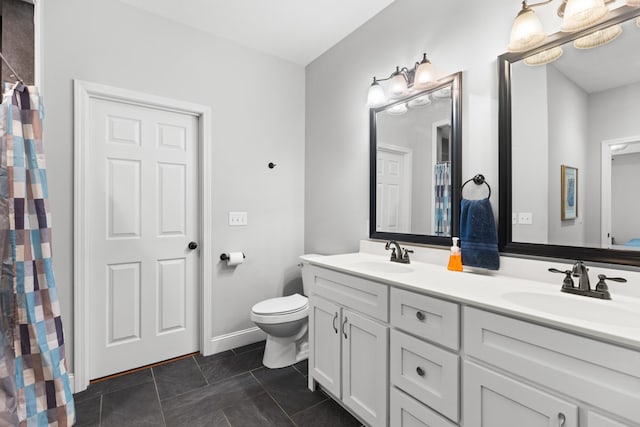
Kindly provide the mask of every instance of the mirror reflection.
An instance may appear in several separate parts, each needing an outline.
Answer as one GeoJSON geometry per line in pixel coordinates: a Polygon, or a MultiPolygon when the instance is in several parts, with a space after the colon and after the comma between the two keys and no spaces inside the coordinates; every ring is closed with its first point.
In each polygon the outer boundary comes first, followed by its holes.
{"type": "Polygon", "coordinates": [[[610,249],[640,250],[640,198],[637,194],[637,184],[640,180],[640,60],[637,53],[640,48],[640,26],[635,16],[619,26],[613,26],[620,35],[608,44],[586,50],[577,40],[562,44],[562,57],[546,65],[530,66],[523,60],[511,64],[511,187],[512,242],[610,249]],[[523,222],[519,218],[531,218],[523,222]]]}
{"type": "Polygon", "coordinates": [[[453,226],[458,210],[454,209],[454,200],[459,192],[453,195],[454,180],[460,166],[455,160],[459,155],[459,133],[457,115],[453,113],[458,104],[455,99],[459,75],[457,74],[428,90],[373,110],[371,119],[372,169],[376,174],[372,177],[371,206],[371,237],[391,238],[390,234],[401,234],[400,240],[415,241],[416,236],[450,237],[458,230],[453,226]]]}

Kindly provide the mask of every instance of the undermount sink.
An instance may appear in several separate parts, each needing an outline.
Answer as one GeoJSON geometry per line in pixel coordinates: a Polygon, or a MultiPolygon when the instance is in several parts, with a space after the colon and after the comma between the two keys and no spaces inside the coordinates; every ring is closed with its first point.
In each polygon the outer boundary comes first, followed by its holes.
{"type": "Polygon", "coordinates": [[[390,261],[386,262],[374,261],[362,261],[352,264],[352,266],[359,269],[366,270],[377,273],[408,273],[413,271],[414,269],[405,264],[395,263],[390,261]]]}
{"type": "Polygon", "coordinates": [[[552,294],[529,292],[508,292],[503,295],[504,299],[517,305],[546,313],[574,318],[589,322],[640,328],[640,314],[623,307],[614,300],[598,300],[583,296],[574,296],[561,294],[559,289],[557,294],[552,294]]]}

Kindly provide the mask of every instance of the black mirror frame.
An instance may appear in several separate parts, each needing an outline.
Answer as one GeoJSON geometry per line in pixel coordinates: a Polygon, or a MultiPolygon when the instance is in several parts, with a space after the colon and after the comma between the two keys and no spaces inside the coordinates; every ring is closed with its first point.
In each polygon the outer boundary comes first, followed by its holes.
{"type": "Polygon", "coordinates": [[[512,133],[511,110],[511,63],[519,61],[531,55],[576,39],[603,28],[629,20],[640,15],[640,8],[633,8],[629,6],[622,6],[610,12],[609,17],[601,23],[588,29],[573,33],[567,33],[559,32],[551,35],[546,43],[529,51],[518,53],[506,53],[498,56],[499,92],[499,248],[501,252],[515,254],[598,262],[602,263],[640,266],[640,251],[610,250],[612,249],[512,242],[512,133]]]}
{"type": "Polygon", "coordinates": [[[369,223],[369,237],[373,239],[387,240],[443,246],[451,246],[451,237],[459,235],[459,224],[461,189],[462,159],[462,123],[461,118],[462,96],[462,72],[457,72],[438,80],[431,88],[406,98],[378,107],[370,109],[370,200],[369,223]],[[452,160],[451,183],[451,236],[440,236],[376,231],[376,171],[377,155],[376,132],[376,114],[381,111],[399,102],[404,102],[451,84],[452,113],[451,118],[451,156],[452,160]]]}

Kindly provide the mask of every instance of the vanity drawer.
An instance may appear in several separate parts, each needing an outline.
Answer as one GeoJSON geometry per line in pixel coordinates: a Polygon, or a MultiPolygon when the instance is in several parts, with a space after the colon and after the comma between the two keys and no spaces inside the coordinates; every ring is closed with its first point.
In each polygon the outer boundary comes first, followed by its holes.
{"type": "Polygon", "coordinates": [[[449,302],[397,288],[392,288],[390,309],[391,315],[391,324],[397,328],[455,350],[459,350],[459,305],[449,302]]]}
{"type": "Polygon", "coordinates": [[[388,322],[388,314],[389,286],[354,276],[315,266],[310,266],[312,279],[309,290],[312,294],[318,295],[338,303],[385,322],[388,322]]]}
{"type": "Polygon", "coordinates": [[[463,313],[463,347],[467,355],[478,359],[537,383],[640,424],[640,352],[565,332],[473,308],[465,307],[463,313]]]}
{"type": "Polygon", "coordinates": [[[390,357],[390,379],[391,383],[423,403],[454,421],[458,421],[459,397],[459,356],[396,330],[391,330],[390,357]]]}
{"type": "Polygon", "coordinates": [[[390,426],[397,427],[455,427],[456,425],[432,410],[396,388],[392,387],[390,393],[390,426]]]}

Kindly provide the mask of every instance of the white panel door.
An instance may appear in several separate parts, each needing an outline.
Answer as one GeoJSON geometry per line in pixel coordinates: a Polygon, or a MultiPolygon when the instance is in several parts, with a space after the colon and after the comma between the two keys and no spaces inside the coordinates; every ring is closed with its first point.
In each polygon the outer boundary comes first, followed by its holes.
{"type": "Polygon", "coordinates": [[[409,151],[402,152],[391,147],[378,147],[377,154],[376,209],[376,230],[387,232],[410,232],[411,224],[411,182],[410,178],[411,170],[409,151]]]}
{"type": "Polygon", "coordinates": [[[87,216],[89,235],[88,256],[89,284],[91,303],[90,328],[93,332],[89,358],[90,379],[97,378],[164,360],[198,350],[198,268],[197,251],[189,248],[189,242],[197,240],[197,158],[198,118],[191,115],[92,98],[87,144],[90,200],[87,216]]]}

